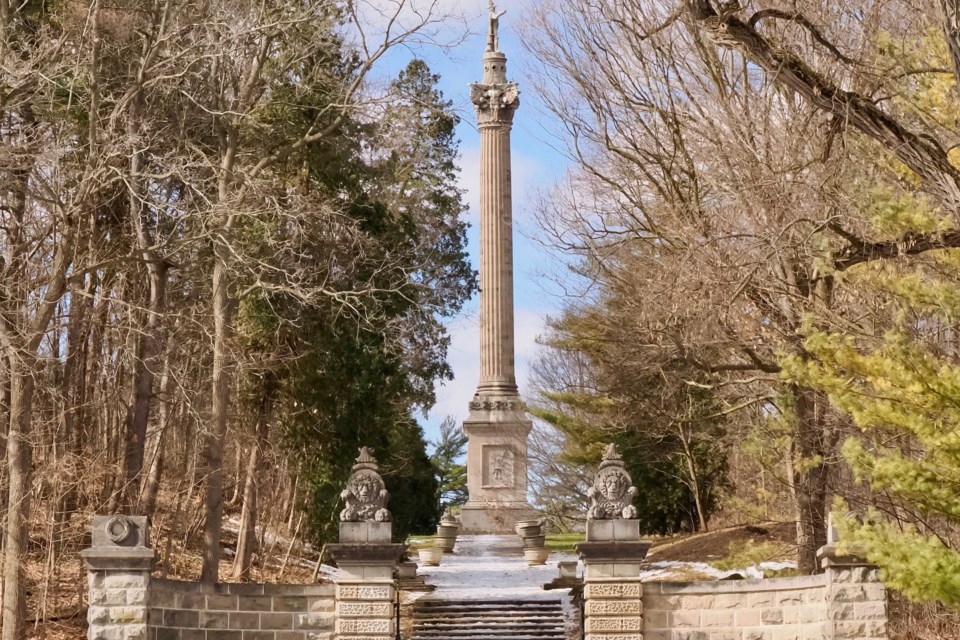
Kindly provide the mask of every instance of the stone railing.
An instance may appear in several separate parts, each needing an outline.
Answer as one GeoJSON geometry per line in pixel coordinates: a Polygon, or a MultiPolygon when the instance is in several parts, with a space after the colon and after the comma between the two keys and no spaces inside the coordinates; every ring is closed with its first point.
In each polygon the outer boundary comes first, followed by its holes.
{"type": "Polygon", "coordinates": [[[362,448],[343,495],[347,506],[341,514],[340,543],[326,546],[339,569],[335,584],[205,584],[152,578],[154,552],[150,545],[149,523],[147,517],[118,515],[94,517],[92,527],[92,546],[81,553],[89,573],[88,640],[334,640],[393,640],[397,633],[397,582],[394,576],[407,545],[392,543],[391,514],[386,507],[388,495],[370,449],[362,448]]]}
{"type": "Polygon", "coordinates": [[[837,530],[828,521],[828,543],[818,554],[824,574],[792,578],[684,583],[643,581],[642,563],[651,544],[641,540],[639,522],[632,503],[637,491],[614,444],[608,446],[593,486],[590,490],[591,506],[587,520],[586,541],[576,546],[583,565],[583,633],[585,640],[886,640],[886,591],[876,567],[854,556],[840,556],[836,546],[837,530]]]}

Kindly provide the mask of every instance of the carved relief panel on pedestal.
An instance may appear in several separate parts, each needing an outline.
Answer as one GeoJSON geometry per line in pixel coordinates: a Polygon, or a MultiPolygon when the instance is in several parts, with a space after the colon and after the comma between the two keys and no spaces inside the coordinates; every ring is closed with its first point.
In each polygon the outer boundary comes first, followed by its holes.
{"type": "Polygon", "coordinates": [[[490,488],[512,488],[516,485],[515,454],[511,447],[499,445],[488,445],[483,447],[483,486],[490,488]]]}

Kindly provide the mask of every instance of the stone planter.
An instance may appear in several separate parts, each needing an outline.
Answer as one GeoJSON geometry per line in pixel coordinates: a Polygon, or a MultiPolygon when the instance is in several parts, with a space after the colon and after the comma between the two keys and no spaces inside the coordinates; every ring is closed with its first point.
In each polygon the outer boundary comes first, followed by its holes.
{"type": "Polygon", "coordinates": [[[449,537],[456,538],[459,532],[459,526],[455,525],[450,525],[441,523],[437,528],[437,537],[447,538],[449,537]]]}
{"type": "Polygon", "coordinates": [[[517,528],[518,534],[520,537],[525,539],[530,537],[534,537],[542,535],[542,527],[538,524],[533,525],[527,525],[520,527],[519,525],[517,528]]]}
{"type": "Polygon", "coordinates": [[[520,535],[521,529],[527,527],[537,527],[541,526],[539,520],[524,520],[517,522],[515,527],[517,534],[520,535]]]}
{"type": "Polygon", "coordinates": [[[410,580],[417,577],[417,564],[414,562],[401,562],[398,566],[398,577],[402,580],[410,580]]]}
{"type": "Polygon", "coordinates": [[[526,537],[523,538],[523,544],[525,548],[529,548],[544,547],[546,535],[536,535],[538,536],[526,537]]]}
{"type": "Polygon", "coordinates": [[[550,553],[550,550],[544,547],[529,547],[524,549],[524,555],[529,566],[540,565],[544,565],[550,553]]]}
{"type": "Polygon", "coordinates": [[[559,573],[559,577],[562,579],[576,579],[577,575],[578,561],[563,561],[558,563],[559,573]]]}
{"type": "Polygon", "coordinates": [[[438,535],[436,539],[438,545],[442,548],[445,553],[453,553],[456,541],[456,536],[445,537],[438,535]]]}
{"type": "Polygon", "coordinates": [[[441,562],[444,551],[443,546],[429,546],[418,549],[418,552],[421,562],[425,566],[439,566],[441,562]]]}

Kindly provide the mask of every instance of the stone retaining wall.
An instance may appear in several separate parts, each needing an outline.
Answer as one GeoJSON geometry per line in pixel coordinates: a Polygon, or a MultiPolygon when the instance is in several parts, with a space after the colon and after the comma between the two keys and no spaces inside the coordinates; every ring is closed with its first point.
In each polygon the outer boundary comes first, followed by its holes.
{"type": "Polygon", "coordinates": [[[647,582],[643,584],[644,640],[820,640],[827,637],[828,606],[827,599],[827,575],[802,576],[804,577],[686,583],[662,582],[647,582]]]}
{"type": "Polygon", "coordinates": [[[597,541],[578,544],[578,550],[584,563],[584,640],[887,640],[886,590],[877,568],[856,555],[841,556],[833,543],[823,547],[818,554],[824,573],[816,575],[796,577],[680,583],[676,582],[644,582],[639,577],[639,561],[649,545],[638,541],[597,541]]]}
{"type": "Polygon", "coordinates": [[[335,586],[331,584],[308,585],[286,584],[226,584],[206,585],[153,578],[150,582],[147,598],[147,620],[148,640],[330,640],[333,636],[335,621],[335,586]]]}

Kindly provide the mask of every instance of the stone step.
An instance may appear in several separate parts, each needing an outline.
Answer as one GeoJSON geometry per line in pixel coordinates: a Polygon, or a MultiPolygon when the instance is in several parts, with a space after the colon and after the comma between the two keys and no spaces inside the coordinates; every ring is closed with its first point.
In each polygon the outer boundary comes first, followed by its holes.
{"type": "Polygon", "coordinates": [[[441,612],[474,611],[488,613],[510,611],[520,613],[551,613],[562,612],[562,608],[560,605],[552,606],[520,607],[509,607],[475,605],[463,604],[465,605],[443,606],[417,607],[417,611],[432,612],[441,612]]]}
{"type": "Polygon", "coordinates": [[[465,631],[439,634],[422,634],[415,631],[410,640],[494,640],[517,639],[523,638],[533,640],[564,640],[568,637],[566,631],[545,632],[517,630],[508,630],[501,632],[490,632],[486,630],[463,630],[465,631]]]}
{"type": "Polygon", "coordinates": [[[448,600],[430,599],[415,602],[413,611],[414,625],[411,640],[566,640],[567,633],[561,601],[557,600],[520,600],[516,599],[448,600]]]}
{"type": "Polygon", "coordinates": [[[563,610],[559,609],[556,611],[502,611],[490,612],[473,609],[450,609],[452,610],[428,611],[413,611],[413,618],[432,618],[452,616],[472,616],[490,618],[493,614],[497,617],[508,616],[512,618],[521,618],[525,616],[540,617],[551,617],[563,614],[563,610]]]}
{"type": "Polygon", "coordinates": [[[472,638],[482,636],[486,638],[512,638],[518,636],[534,636],[540,638],[566,638],[566,629],[558,629],[545,631],[538,629],[478,629],[463,628],[459,629],[448,629],[432,633],[424,633],[418,629],[414,629],[413,638],[472,638]]]}
{"type": "Polygon", "coordinates": [[[493,628],[500,627],[531,626],[544,627],[550,627],[563,626],[562,622],[563,618],[540,618],[533,620],[526,618],[512,618],[505,620],[492,620],[488,618],[480,618],[469,616],[453,618],[417,618],[416,623],[421,629],[468,625],[479,626],[485,626],[493,628]]]}
{"type": "Polygon", "coordinates": [[[442,635],[436,636],[428,635],[424,636],[415,634],[409,640],[503,640],[507,639],[512,640],[564,640],[568,637],[565,632],[547,635],[549,634],[534,633],[530,634],[514,631],[501,635],[491,635],[481,631],[474,631],[467,635],[442,635]]]}
{"type": "Polygon", "coordinates": [[[550,608],[557,609],[562,608],[559,600],[432,600],[421,600],[416,601],[417,608],[430,609],[444,609],[458,607],[494,607],[502,609],[539,609],[550,608]]]}

